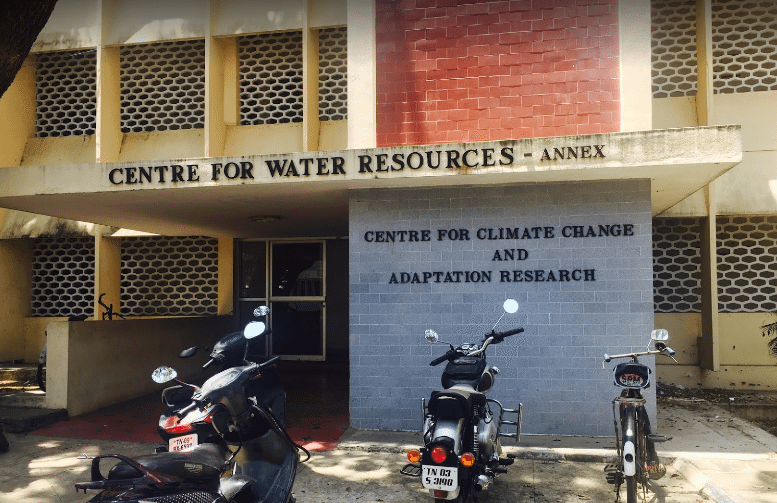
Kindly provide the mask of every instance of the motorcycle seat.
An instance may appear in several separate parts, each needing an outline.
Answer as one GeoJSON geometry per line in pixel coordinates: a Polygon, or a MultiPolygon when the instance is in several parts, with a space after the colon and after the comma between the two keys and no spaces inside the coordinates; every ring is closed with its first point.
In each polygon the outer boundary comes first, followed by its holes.
{"type": "Polygon", "coordinates": [[[485,394],[478,392],[471,388],[466,386],[455,386],[446,390],[432,392],[429,403],[428,408],[430,414],[439,419],[454,419],[465,418],[472,414],[473,407],[485,405],[486,401],[485,394]]]}
{"type": "MultiPolygon", "coordinates": [[[[218,479],[226,463],[228,451],[219,445],[207,443],[199,445],[190,450],[158,453],[133,458],[137,463],[150,470],[174,476],[186,480],[218,479]]],[[[112,467],[108,474],[108,480],[126,480],[136,478],[142,475],[134,468],[127,463],[121,462],[112,467]]]]}

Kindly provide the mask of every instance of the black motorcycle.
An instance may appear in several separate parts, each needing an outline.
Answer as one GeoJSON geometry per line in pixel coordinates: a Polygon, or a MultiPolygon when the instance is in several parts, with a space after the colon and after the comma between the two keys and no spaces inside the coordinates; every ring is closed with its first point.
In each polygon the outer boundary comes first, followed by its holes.
{"type": "MultiPolygon", "coordinates": [[[[212,416],[216,410],[214,406],[204,410],[198,410],[182,415],[180,411],[190,404],[194,388],[188,385],[177,385],[166,388],[162,393],[162,401],[165,408],[159,419],[157,431],[160,436],[167,444],[167,449],[171,451],[186,450],[203,443],[219,442],[219,434],[213,429],[212,416]]],[[[203,373],[213,368],[221,370],[244,365],[246,361],[261,363],[268,362],[267,356],[252,353],[251,349],[263,345],[254,343],[260,338],[246,339],[239,330],[223,336],[213,347],[206,362],[202,366],[203,373]]],[[[286,427],[286,394],[281,382],[277,367],[273,365],[263,370],[261,379],[253,380],[247,385],[247,396],[255,398],[259,404],[270,410],[281,425],[286,427]]],[[[189,358],[195,355],[201,347],[194,346],[179,352],[179,358],[189,358]]],[[[267,316],[271,310],[266,306],[259,306],[253,312],[254,319],[267,316]]],[[[262,339],[271,333],[268,329],[261,335],[262,339]]]]}
{"type": "MultiPolygon", "coordinates": [[[[514,457],[503,455],[500,437],[511,437],[519,442],[522,413],[522,404],[516,409],[505,408],[497,400],[486,397],[486,393],[493,385],[499,370],[487,364],[485,352],[489,345],[503,342],[506,337],[523,332],[523,327],[503,332],[495,332],[494,328],[506,313],[516,313],[519,304],[511,299],[504,303],[505,312],[480,344],[466,343],[456,347],[452,345],[447,353],[431,362],[432,366],[448,361],[442,376],[442,391],[433,391],[428,403],[422,398],[424,447],[408,451],[407,456],[410,463],[401,470],[403,474],[421,478],[422,486],[429,490],[435,501],[454,500],[460,502],[472,501],[476,492],[486,489],[497,474],[506,472],[506,467],[513,463],[514,457]],[[502,432],[503,426],[515,427],[515,433],[502,432]],[[513,420],[506,420],[504,416],[510,414],[513,420]]],[[[426,330],[426,339],[432,344],[440,341],[434,330],[426,330]]]]}
{"type": "MultiPolygon", "coordinates": [[[[151,375],[156,382],[163,383],[173,380],[193,390],[190,404],[178,411],[178,417],[186,417],[190,414],[207,415],[220,441],[198,444],[187,450],[163,452],[132,458],[116,454],[101,455],[92,459],[91,481],[76,484],[76,490],[100,490],[89,502],[260,503],[294,503],[292,489],[299,460],[298,451],[308,452],[293,442],[272,412],[247,393],[250,383],[263,378],[264,372],[276,365],[277,357],[263,363],[245,361],[244,365],[228,368],[211,377],[200,387],[178,381],[176,371],[169,367],[160,367],[151,375]]],[[[264,322],[252,322],[246,326],[244,337],[249,340],[264,333],[264,322]]]]}

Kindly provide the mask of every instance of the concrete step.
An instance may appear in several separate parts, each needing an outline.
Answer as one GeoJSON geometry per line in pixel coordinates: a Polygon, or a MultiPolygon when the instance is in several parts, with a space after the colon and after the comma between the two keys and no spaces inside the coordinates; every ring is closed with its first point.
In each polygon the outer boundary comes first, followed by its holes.
{"type": "Polygon", "coordinates": [[[45,408],[45,393],[36,388],[7,393],[0,395],[0,426],[5,432],[20,433],[27,432],[49,426],[68,417],[66,410],[50,409],[45,408]]]}
{"type": "Polygon", "coordinates": [[[0,429],[7,432],[18,433],[23,433],[50,426],[57,422],[68,418],[67,411],[63,409],[61,410],[24,407],[8,407],[0,405],[0,429]]]}
{"type": "Polygon", "coordinates": [[[0,364],[0,383],[23,383],[36,384],[37,364],[21,364],[5,362],[0,364]]]}

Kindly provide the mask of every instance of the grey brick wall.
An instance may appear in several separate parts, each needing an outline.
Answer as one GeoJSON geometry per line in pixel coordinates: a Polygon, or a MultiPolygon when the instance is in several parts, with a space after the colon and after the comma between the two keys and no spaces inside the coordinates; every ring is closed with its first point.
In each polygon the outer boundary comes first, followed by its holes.
{"type": "MultiPolygon", "coordinates": [[[[439,387],[443,366],[429,367],[429,362],[446,351],[446,346],[428,344],[423,337],[426,328],[435,328],[442,340],[458,344],[465,341],[479,342],[500,316],[505,298],[518,299],[520,311],[505,316],[497,328],[525,327],[525,332],[489,349],[489,362],[502,371],[489,395],[510,408],[524,402],[524,434],[613,435],[611,400],[619,391],[612,383],[611,364],[603,371],[601,355],[645,348],[653,327],[650,184],[648,180],[628,181],[365,190],[350,193],[350,394],[352,427],[366,429],[419,430],[422,422],[421,399],[439,387]],[[595,270],[595,281],[502,282],[500,270],[595,270]],[[422,272],[491,271],[491,282],[439,282],[401,283],[401,273],[418,273],[423,280],[422,272]],[[476,232],[482,228],[530,228],[553,227],[553,238],[496,240],[477,239],[476,232]],[[633,224],[632,237],[562,237],[563,227],[598,225],[633,224]],[[431,230],[428,242],[376,242],[371,231],[431,230]],[[521,248],[529,254],[525,260],[494,261],[496,251],[521,248]],[[439,229],[468,229],[470,240],[438,240],[439,229]],[[393,273],[399,282],[390,283],[393,273]]],[[[651,393],[648,398],[655,422],[655,396],[651,393]]]]}

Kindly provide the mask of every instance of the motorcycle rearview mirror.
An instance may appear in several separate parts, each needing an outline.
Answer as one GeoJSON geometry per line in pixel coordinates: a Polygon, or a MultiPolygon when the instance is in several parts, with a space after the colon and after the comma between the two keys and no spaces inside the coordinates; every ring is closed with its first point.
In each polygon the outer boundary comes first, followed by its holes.
{"type": "Polygon", "coordinates": [[[437,333],[433,330],[428,328],[425,332],[425,336],[426,340],[430,343],[435,343],[439,342],[439,337],[437,333]]]}
{"type": "Polygon", "coordinates": [[[266,326],[264,322],[251,322],[246,325],[244,332],[244,337],[247,339],[252,339],[257,337],[261,335],[265,332],[266,326]]]}
{"type": "Polygon", "coordinates": [[[178,355],[179,358],[188,358],[194,356],[197,352],[199,348],[200,347],[194,346],[189,348],[188,348],[181,351],[178,355]]]}
{"type": "Polygon", "coordinates": [[[253,315],[256,319],[257,318],[265,316],[269,314],[270,310],[268,306],[259,306],[253,310],[253,315]]]}
{"type": "Polygon", "coordinates": [[[667,330],[663,329],[656,329],[651,332],[651,340],[656,341],[665,341],[669,339],[669,334],[667,330]]]}
{"type": "Polygon", "coordinates": [[[506,313],[507,314],[513,314],[518,311],[519,306],[518,302],[513,299],[507,299],[503,304],[504,311],[502,314],[493,326],[492,331],[494,330],[506,313]]]}
{"type": "Polygon", "coordinates": [[[152,380],[159,384],[165,383],[170,381],[176,379],[177,375],[177,371],[171,367],[165,366],[160,366],[152,372],[152,380]]]}

